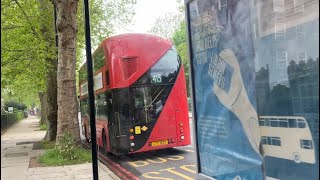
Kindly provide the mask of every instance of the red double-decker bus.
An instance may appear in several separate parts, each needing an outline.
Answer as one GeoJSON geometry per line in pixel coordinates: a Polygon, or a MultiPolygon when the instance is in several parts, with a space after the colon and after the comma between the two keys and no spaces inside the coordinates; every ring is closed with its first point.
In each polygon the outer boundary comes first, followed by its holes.
{"type": "MultiPolygon", "coordinates": [[[[94,84],[96,115],[97,142],[104,151],[118,155],[189,145],[190,143],[190,135],[188,111],[186,85],[184,71],[180,58],[173,46],[171,42],[160,37],[147,34],[124,34],[111,37],[104,40],[93,54],[94,84]]],[[[87,114],[88,107],[86,63],[79,69],[80,103],[82,126],[85,137],[88,141],[90,137],[89,115],[87,114]]]]}

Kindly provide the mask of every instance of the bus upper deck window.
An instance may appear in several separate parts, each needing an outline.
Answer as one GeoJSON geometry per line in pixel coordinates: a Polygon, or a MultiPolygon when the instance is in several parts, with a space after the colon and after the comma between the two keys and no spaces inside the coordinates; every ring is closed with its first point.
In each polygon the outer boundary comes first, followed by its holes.
{"type": "Polygon", "coordinates": [[[288,121],[286,120],[279,120],[279,127],[288,127],[288,121]]]}
{"type": "Polygon", "coordinates": [[[298,128],[305,128],[306,127],[306,123],[302,120],[298,120],[298,128]]]}
{"type": "Polygon", "coordinates": [[[296,119],[288,119],[289,127],[290,128],[296,128],[297,127],[297,123],[296,119]]]}
{"type": "Polygon", "coordinates": [[[266,118],[265,121],[265,126],[270,126],[270,122],[268,118],[266,118]]]}
{"type": "Polygon", "coordinates": [[[270,126],[273,127],[279,127],[279,120],[275,119],[270,119],[270,126]]]}
{"type": "Polygon", "coordinates": [[[264,119],[260,119],[259,122],[260,127],[261,126],[265,126],[265,120],[264,119]]]}

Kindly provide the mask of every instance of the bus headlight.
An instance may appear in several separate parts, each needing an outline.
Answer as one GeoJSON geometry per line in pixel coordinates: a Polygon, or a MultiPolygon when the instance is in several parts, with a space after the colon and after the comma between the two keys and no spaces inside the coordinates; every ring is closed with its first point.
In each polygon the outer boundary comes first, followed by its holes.
{"type": "Polygon", "coordinates": [[[135,146],[135,142],[134,144],[133,142],[129,145],[134,146],[135,146]]]}
{"type": "Polygon", "coordinates": [[[180,137],[182,141],[183,140],[184,140],[185,137],[183,135],[180,137]]]}

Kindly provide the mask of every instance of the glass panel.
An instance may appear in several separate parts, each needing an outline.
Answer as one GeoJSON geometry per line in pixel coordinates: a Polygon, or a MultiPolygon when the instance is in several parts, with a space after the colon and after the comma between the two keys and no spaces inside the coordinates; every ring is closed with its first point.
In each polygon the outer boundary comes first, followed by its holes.
{"type": "Polygon", "coordinates": [[[259,125],[262,126],[266,125],[265,124],[265,123],[264,119],[260,119],[259,121],[259,125]]]}
{"type": "Polygon", "coordinates": [[[88,102],[87,101],[89,100],[86,99],[84,99],[80,101],[80,105],[81,117],[85,117],[83,116],[88,114],[88,102]]]}
{"type": "Polygon", "coordinates": [[[79,82],[86,81],[87,79],[87,67],[85,63],[80,69],[79,72],[79,82]]]}
{"type": "Polygon", "coordinates": [[[271,137],[267,137],[267,144],[269,145],[273,144],[272,143],[271,137]]]}
{"type": "Polygon", "coordinates": [[[273,127],[279,127],[279,121],[277,120],[270,120],[270,126],[273,127]]]}
{"type": "Polygon", "coordinates": [[[262,135],[261,143],[263,144],[267,144],[267,137],[263,136],[262,135]]]}
{"type": "Polygon", "coordinates": [[[298,120],[298,128],[305,128],[306,127],[306,123],[302,120],[298,120]]]}
{"type": "Polygon", "coordinates": [[[133,111],[134,115],[134,119],[136,120],[136,124],[144,123],[147,124],[151,122],[156,120],[160,114],[169,94],[171,90],[172,86],[151,86],[149,87],[135,87],[131,88],[131,98],[133,99],[134,109],[133,111]]]}
{"type": "Polygon", "coordinates": [[[280,120],[279,123],[279,127],[288,127],[288,121],[282,120],[280,120]]]}
{"type": "Polygon", "coordinates": [[[271,138],[272,140],[272,145],[279,146],[281,146],[281,141],[279,137],[273,137],[271,138]]]}
{"type": "Polygon", "coordinates": [[[173,84],[175,81],[177,77],[179,70],[181,61],[179,56],[176,51],[172,48],[166,52],[166,54],[161,57],[158,62],[139,79],[133,86],[135,86],[145,84],[157,84],[155,85],[164,84],[173,84]]]}
{"type": "Polygon", "coordinates": [[[289,124],[289,128],[296,128],[297,126],[297,120],[295,119],[290,119],[288,120],[289,124]]]}
{"type": "Polygon", "coordinates": [[[270,122],[269,119],[265,119],[265,126],[270,126],[270,122]]]}
{"type": "Polygon", "coordinates": [[[105,62],[105,58],[104,53],[102,48],[99,48],[95,53],[93,56],[93,58],[94,72],[98,70],[102,67],[103,67],[105,62]]]}
{"type": "Polygon", "coordinates": [[[302,139],[301,138],[300,143],[301,148],[306,149],[313,149],[313,145],[311,140],[308,140],[302,139]]]}

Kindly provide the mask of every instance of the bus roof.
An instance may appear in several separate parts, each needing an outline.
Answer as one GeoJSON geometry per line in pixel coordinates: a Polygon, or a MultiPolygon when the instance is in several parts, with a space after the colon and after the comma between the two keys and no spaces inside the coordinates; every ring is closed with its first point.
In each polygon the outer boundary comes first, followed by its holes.
{"type": "MultiPolygon", "coordinates": [[[[121,34],[106,38],[93,53],[93,60],[97,51],[102,49],[104,54],[104,63],[103,67],[95,71],[94,70],[94,75],[99,73],[108,71],[110,78],[110,84],[109,88],[122,88],[127,87],[134,83],[137,80],[169,50],[172,46],[172,43],[170,41],[158,36],[150,34],[134,33],[128,33],[126,34],[121,34]]],[[[86,62],[81,66],[80,70],[86,67],[86,62]]],[[[84,81],[79,82],[84,84],[84,81]]],[[[105,74],[102,76],[105,77],[105,74]]]]}

